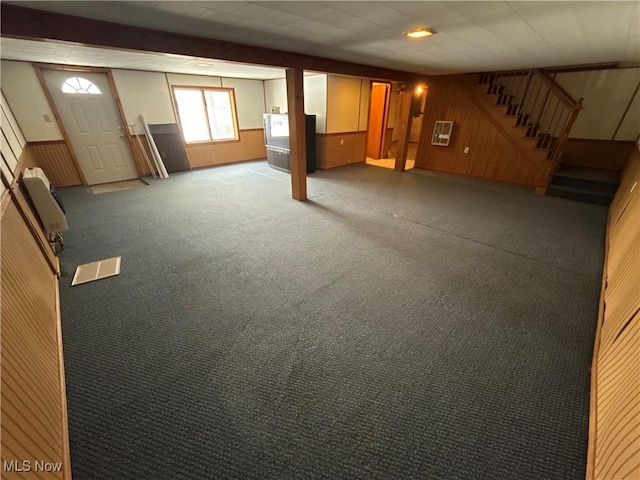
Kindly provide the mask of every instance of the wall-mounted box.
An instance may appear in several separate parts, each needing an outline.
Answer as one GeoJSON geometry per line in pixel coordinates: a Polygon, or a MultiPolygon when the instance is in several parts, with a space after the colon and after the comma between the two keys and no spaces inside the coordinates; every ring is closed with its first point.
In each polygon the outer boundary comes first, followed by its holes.
{"type": "Polygon", "coordinates": [[[453,121],[436,121],[435,124],[431,145],[444,146],[448,146],[450,142],[453,126],[453,121]]]}

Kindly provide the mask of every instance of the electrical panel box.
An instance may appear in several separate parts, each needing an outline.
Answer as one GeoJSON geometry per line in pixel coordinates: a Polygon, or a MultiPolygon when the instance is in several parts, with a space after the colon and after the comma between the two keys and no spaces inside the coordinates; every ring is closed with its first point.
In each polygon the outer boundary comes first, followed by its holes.
{"type": "Polygon", "coordinates": [[[453,121],[436,121],[435,124],[433,135],[431,143],[433,145],[444,146],[448,146],[450,142],[453,126],[453,121]]]}

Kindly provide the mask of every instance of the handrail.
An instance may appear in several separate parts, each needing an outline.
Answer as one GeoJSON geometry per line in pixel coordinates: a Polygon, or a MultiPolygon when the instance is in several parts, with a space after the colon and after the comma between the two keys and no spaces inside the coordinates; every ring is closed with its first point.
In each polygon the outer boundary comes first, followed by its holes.
{"type": "Polygon", "coordinates": [[[491,84],[486,93],[497,94],[497,104],[507,106],[506,114],[510,116],[518,116],[515,126],[526,127],[525,137],[538,139],[534,148],[548,150],[549,174],[553,173],[562,160],[562,150],[579,112],[582,108],[583,97],[576,101],[549,76],[545,73],[537,69],[515,70],[503,72],[486,72],[481,75],[481,82],[491,84]]]}
{"type": "Polygon", "coordinates": [[[582,108],[581,102],[577,102],[571,97],[558,85],[544,73],[539,70],[535,69],[533,71],[535,75],[539,76],[543,81],[556,95],[566,106],[572,110],[582,108]]]}

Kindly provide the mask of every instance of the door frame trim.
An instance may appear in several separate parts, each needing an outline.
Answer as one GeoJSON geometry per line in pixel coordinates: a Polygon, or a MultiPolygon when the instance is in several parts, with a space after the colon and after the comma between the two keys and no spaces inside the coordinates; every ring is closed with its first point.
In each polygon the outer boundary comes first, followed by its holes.
{"type": "Polygon", "coordinates": [[[374,84],[383,84],[385,87],[385,96],[383,104],[383,110],[379,149],[377,153],[378,159],[387,157],[382,155],[386,139],[390,106],[390,102],[392,87],[392,81],[386,81],[370,80],[369,91],[369,98],[367,114],[367,132],[365,154],[365,162],[368,155],[368,148],[369,136],[371,135],[369,122],[371,114],[371,108],[373,104],[372,96],[374,84]]]}
{"type": "Polygon", "coordinates": [[[76,154],[51,93],[47,85],[42,69],[69,71],[74,72],[105,73],[108,85],[116,106],[127,140],[132,161],[134,165],[139,178],[143,177],[141,170],[135,159],[134,146],[133,140],[120,98],[118,94],[112,72],[110,68],[102,67],[91,67],[42,63],[31,63],[34,69],[57,123],[69,151],[75,167],[84,185],[89,185],[81,168],[76,154]]]}

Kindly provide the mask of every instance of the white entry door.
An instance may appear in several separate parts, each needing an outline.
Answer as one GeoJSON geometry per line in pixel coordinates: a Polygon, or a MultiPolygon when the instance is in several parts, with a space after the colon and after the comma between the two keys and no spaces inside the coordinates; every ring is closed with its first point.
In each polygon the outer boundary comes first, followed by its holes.
{"type": "Polygon", "coordinates": [[[109,87],[106,74],[49,70],[43,70],[48,89],[51,93],[82,170],[89,185],[119,181],[137,178],[138,176],[127,141],[125,130],[109,87]]]}

